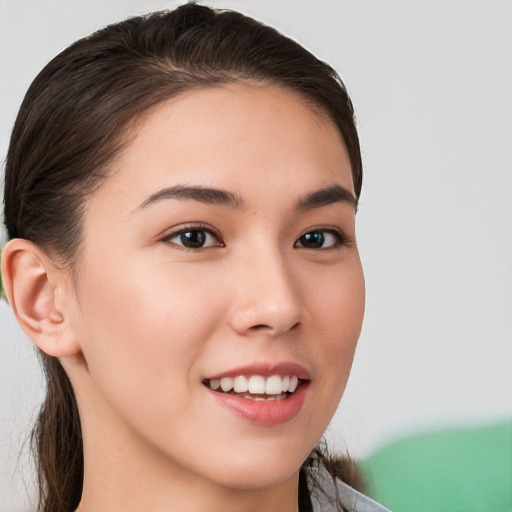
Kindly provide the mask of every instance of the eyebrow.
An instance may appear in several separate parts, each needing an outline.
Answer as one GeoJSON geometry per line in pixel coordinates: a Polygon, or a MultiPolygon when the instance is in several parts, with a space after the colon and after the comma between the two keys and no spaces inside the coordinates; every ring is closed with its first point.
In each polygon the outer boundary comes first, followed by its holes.
{"type": "Polygon", "coordinates": [[[309,210],[336,203],[347,203],[353,206],[357,211],[358,201],[352,192],[345,188],[338,185],[333,185],[326,188],[316,191],[307,194],[300,199],[297,204],[297,209],[303,211],[309,210]]]}
{"type": "MultiPolygon", "coordinates": [[[[147,198],[138,208],[143,209],[152,204],[165,200],[173,199],[184,200],[193,200],[208,204],[223,206],[233,209],[242,209],[244,206],[244,200],[238,195],[232,192],[222,189],[197,186],[175,185],[177,186],[168,187],[156,192],[147,198]]],[[[298,200],[295,208],[300,211],[306,211],[336,203],[347,203],[357,209],[358,201],[351,191],[338,185],[333,185],[322,189],[308,193],[298,200]]]]}
{"type": "Polygon", "coordinates": [[[244,203],[241,197],[236,194],[225,190],[214,188],[210,188],[199,186],[192,186],[179,185],[165,188],[153,194],[142,203],[139,208],[141,209],[145,208],[151,204],[164,200],[174,199],[189,200],[193,200],[208,204],[223,206],[233,209],[241,209],[244,203]]]}

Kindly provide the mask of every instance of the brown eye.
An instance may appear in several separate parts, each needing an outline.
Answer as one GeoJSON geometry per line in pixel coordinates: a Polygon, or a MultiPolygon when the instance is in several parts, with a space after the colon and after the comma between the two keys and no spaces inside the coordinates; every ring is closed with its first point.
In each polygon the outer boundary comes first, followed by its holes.
{"type": "Polygon", "coordinates": [[[190,248],[198,248],[203,247],[207,239],[207,235],[205,231],[199,230],[192,230],[190,231],[182,232],[179,236],[180,241],[183,246],[190,248]]]}
{"type": "Polygon", "coordinates": [[[341,245],[343,241],[343,237],[337,232],[329,230],[317,230],[315,231],[311,231],[304,234],[299,238],[295,244],[296,247],[302,247],[310,249],[322,249],[335,247],[341,245]]]}
{"type": "Polygon", "coordinates": [[[196,228],[187,228],[171,234],[164,240],[166,241],[179,246],[189,249],[198,249],[210,247],[222,246],[222,244],[217,236],[209,230],[196,228]]]}

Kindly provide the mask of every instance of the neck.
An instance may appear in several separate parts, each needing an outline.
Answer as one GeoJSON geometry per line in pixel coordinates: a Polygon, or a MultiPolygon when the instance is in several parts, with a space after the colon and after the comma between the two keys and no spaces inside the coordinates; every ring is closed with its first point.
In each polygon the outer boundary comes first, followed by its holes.
{"type": "Polygon", "coordinates": [[[257,512],[275,510],[282,512],[298,512],[298,475],[294,475],[285,481],[271,487],[247,489],[230,488],[183,471],[181,473],[174,468],[165,468],[160,464],[133,458],[112,458],[101,463],[98,456],[85,454],[86,461],[82,499],[77,512],[95,512],[99,510],[107,510],[111,512],[162,512],[172,510],[187,510],[187,512],[210,512],[215,509],[225,512],[257,512]]]}

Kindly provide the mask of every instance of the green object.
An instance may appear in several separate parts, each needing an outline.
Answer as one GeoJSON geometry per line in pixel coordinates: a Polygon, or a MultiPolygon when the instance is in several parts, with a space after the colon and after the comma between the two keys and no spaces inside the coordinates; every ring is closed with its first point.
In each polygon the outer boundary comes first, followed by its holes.
{"type": "Polygon", "coordinates": [[[433,433],[394,442],[360,463],[360,468],[367,485],[364,493],[396,512],[512,512],[512,421],[505,423],[481,428],[433,433]]]}

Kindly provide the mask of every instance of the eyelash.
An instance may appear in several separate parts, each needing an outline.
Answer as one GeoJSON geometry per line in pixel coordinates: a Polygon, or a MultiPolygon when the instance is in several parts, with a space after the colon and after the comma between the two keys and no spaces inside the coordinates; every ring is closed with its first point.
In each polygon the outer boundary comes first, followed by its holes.
{"type": "Polygon", "coordinates": [[[187,226],[171,233],[165,236],[161,241],[167,242],[172,244],[181,250],[186,251],[190,251],[195,252],[212,247],[224,247],[224,243],[221,241],[221,237],[219,233],[208,226],[204,224],[196,224],[194,225],[187,226]],[[198,247],[188,247],[171,241],[172,240],[185,234],[192,232],[202,232],[207,234],[207,235],[215,237],[220,243],[215,245],[206,247],[202,246],[198,247]]]}
{"type": "Polygon", "coordinates": [[[343,232],[339,231],[341,230],[325,227],[315,227],[317,228],[310,229],[300,236],[296,242],[294,243],[294,247],[303,247],[307,250],[309,248],[302,245],[297,245],[298,242],[307,235],[315,233],[326,233],[331,235],[335,238],[334,245],[327,247],[319,247],[312,250],[317,250],[338,249],[347,245],[348,245],[349,241],[343,232]]]}
{"type": "MultiPolygon", "coordinates": [[[[195,224],[180,229],[165,236],[162,241],[167,242],[172,244],[181,250],[195,252],[214,247],[226,247],[221,239],[221,234],[204,224],[195,224]],[[183,239],[181,239],[181,244],[171,241],[176,238],[192,232],[201,232],[213,237],[220,242],[214,245],[204,246],[204,244],[197,247],[188,247],[183,244],[183,239]]],[[[294,247],[296,247],[313,250],[317,250],[338,249],[348,244],[349,240],[340,230],[324,227],[318,227],[309,230],[302,234],[294,243],[294,247]],[[332,235],[335,239],[334,243],[328,247],[318,247],[312,248],[301,245],[297,245],[299,242],[303,244],[304,240],[300,242],[302,238],[315,233],[320,233],[332,235]]]]}

